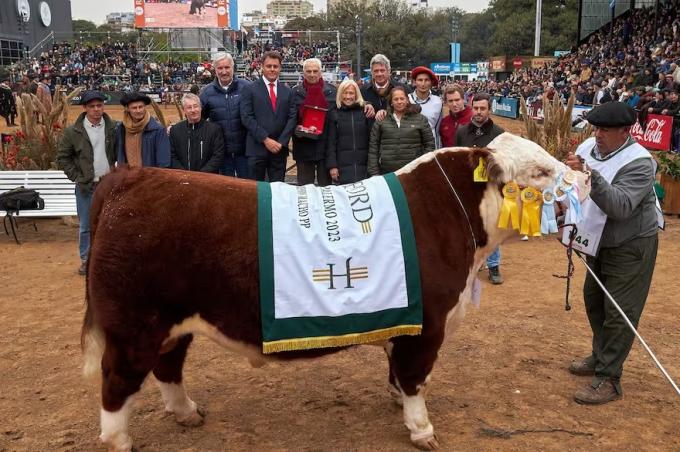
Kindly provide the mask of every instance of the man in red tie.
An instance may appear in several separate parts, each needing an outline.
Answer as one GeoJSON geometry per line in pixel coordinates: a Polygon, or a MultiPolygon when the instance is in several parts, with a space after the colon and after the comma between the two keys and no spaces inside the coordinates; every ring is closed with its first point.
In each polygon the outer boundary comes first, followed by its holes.
{"type": "Polygon", "coordinates": [[[279,81],[282,59],[280,53],[271,51],[264,54],[262,64],[262,77],[244,90],[241,101],[241,121],[248,131],[246,141],[246,153],[249,163],[251,176],[256,180],[262,181],[267,180],[284,182],[285,171],[289,142],[296,124],[295,111],[291,112],[290,103],[292,98],[290,89],[279,81]]]}

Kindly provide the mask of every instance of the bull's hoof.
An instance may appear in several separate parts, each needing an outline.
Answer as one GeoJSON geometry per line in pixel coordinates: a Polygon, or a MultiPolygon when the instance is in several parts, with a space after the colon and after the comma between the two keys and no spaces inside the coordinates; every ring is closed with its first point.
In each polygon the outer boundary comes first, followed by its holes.
{"type": "Polygon", "coordinates": [[[439,448],[440,444],[435,434],[431,436],[426,438],[420,438],[416,440],[412,439],[414,446],[421,450],[435,450],[439,448]]]}
{"type": "Polygon", "coordinates": [[[187,427],[198,427],[203,425],[204,423],[205,412],[197,407],[196,411],[195,411],[186,416],[176,418],[177,423],[182,426],[187,427]]]}
{"type": "Polygon", "coordinates": [[[133,452],[136,450],[132,445],[132,441],[130,436],[124,433],[117,433],[119,434],[107,435],[102,434],[99,438],[102,443],[107,447],[107,452],[133,452]]]}

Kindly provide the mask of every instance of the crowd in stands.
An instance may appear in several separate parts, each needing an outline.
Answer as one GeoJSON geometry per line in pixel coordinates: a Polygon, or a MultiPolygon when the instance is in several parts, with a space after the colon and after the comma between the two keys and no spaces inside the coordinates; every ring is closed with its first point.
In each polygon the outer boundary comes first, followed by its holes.
{"type": "Polygon", "coordinates": [[[302,62],[307,59],[312,57],[320,59],[325,67],[331,67],[334,69],[339,60],[338,46],[336,42],[322,41],[315,41],[306,44],[299,41],[294,41],[286,44],[268,43],[256,43],[241,54],[241,58],[247,68],[249,76],[256,76],[259,74],[262,56],[266,51],[277,51],[282,55],[284,67],[291,67],[296,70],[300,71],[302,62]]]}
{"type": "Polygon", "coordinates": [[[83,86],[89,89],[97,89],[105,91],[123,91],[127,92],[135,90],[156,91],[160,89],[183,90],[187,91],[192,84],[202,85],[210,82],[214,76],[210,71],[210,63],[193,62],[185,63],[170,60],[160,63],[145,61],[140,57],[135,44],[122,42],[94,45],[62,43],[54,44],[51,49],[28,61],[9,67],[9,79],[14,85],[17,92],[28,79],[47,77],[52,87],[59,85],[68,87],[83,86]]]}
{"type": "Polygon", "coordinates": [[[529,99],[546,94],[551,100],[556,94],[565,101],[574,91],[576,98],[574,103],[582,105],[595,105],[611,100],[621,100],[639,108],[659,97],[653,93],[661,92],[667,102],[671,91],[677,91],[680,86],[680,1],[672,0],[661,4],[656,24],[654,7],[632,10],[629,14],[616,19],[612,31],[608,27],[594,34],[575,51],[540,69],[524,68],[515,72],[505,81],[476,81],[463,84],[470,93],[483,92],[510,97],[522,97],[529,99]]]}
{"type": "MultiPolygon", "coordinates": [[[[66,42],[54,44],[52,48],[27,61],[9,67],[9,77],[16,93],[28,84],[28,80],[39,79],[46,76],[53,90],[56,85],[70,87],[82,86],[88,89],[129,92],[138,90],[162,94],[167,91],[189,91],[192,85],[202,86],[209,83],[215,75],[210,62],[181,62],[170,60],[163,62],[152,62],[141,58],[135,44],[124,42],[116,42],[93,45],[66,42]]],[[[263,53],[269,50],[276,50],[283,54],[285,67],[292,71],[301,72],[301,62],[308,58],[316,57],[334,71],[339,57],[337,42],[317,41],[306,43],[296,41],[285,45],[256,43],[241,54],[240,59],[244,63],[245,73],[241,75],[254,79],[260,75],[260,63],[263,53]]]]}

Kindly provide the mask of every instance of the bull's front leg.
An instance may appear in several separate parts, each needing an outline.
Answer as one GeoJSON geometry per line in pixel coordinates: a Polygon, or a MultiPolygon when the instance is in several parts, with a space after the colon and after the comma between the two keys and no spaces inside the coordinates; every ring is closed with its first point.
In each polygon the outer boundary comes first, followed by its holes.
{"type": "Polygon", "coordinates": [[[439,443],[434,431],[433,426],[429,420],[425,399],[426,387],[429,380],[429,375],[424,383],[419,386],[415,395],[402,394],[404,422],[410,432],[410,438],[412,443],[421,450],[433,450],[439,448],[439,443]]]}
{"type": "Polygon", "coordinates": [[[396,386],[400,390],[403,407],[404,422],[410,432],[411,442],[421,450],[433,450],[438,448],[439,444],[432,425],[429,419],[425,399],[426,391],[430,378],[430,374],[437,356],[438,349],[441,344],[441,338],[436,337],[410,336],[402,336],[392,340],[392,347],[386,347],[390,361],[390,371],[396,386]]]}

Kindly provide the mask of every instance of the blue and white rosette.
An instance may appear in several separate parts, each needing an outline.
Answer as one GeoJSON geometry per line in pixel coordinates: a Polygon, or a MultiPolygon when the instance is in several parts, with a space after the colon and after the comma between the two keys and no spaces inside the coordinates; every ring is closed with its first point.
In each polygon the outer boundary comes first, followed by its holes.
{"type": "Polygon", "coordinates": [[[578,189],[575,185],[575,176],[573,172],[569,172],[558,175],[555,192],[557,196],[556,200],[567,204],[567,210],[565,218],[565,224],[577,224],[582,221],[583,217],[581,206],[578,197],[578,189]]]}
{"type": "Polygon", "coordinates": [[[552,187],[544,190],[542,194],[543,202],[541,217],[541,233],[545,235],[552,233],[557,233],[558,231],[557,223],[555,215],[554,204],[557,197],[554,188],[552,187]]]}

